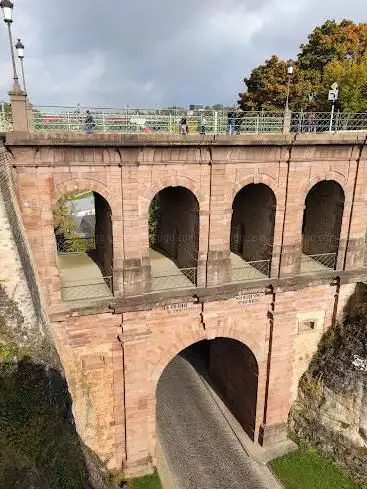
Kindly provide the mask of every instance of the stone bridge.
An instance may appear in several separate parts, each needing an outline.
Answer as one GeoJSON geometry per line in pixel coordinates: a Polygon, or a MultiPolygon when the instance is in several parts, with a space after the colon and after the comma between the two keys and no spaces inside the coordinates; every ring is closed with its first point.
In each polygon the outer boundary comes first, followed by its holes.
{"type": "Polygon", "coordinates": [[[365,134],[323,135],[216,136],[194,135],[116,135],[48,134],[17,131],[3,135],[3,164],[11,168],[16,196],[51,330],[61,358],[72,397],[79,436],[113,469],[125,468],[127,474],[147,473],[156,463],[156,387],[163,370],[180,351],[202,340],[210,340],[210,366],[226,401],[254,443],[269,445],[285,438],[288,413],[297,393],[297,385],[326,329],[346,311],[356,296],[357,283],[367,280],[365,235],[367,223],[366,191],[367,177],[367,148],[365,134]],[[59,199],[87,193],[94,205],[94,247],[86,252],[73,253],[60,249],[55,234],[55,207],[59,199]]]}

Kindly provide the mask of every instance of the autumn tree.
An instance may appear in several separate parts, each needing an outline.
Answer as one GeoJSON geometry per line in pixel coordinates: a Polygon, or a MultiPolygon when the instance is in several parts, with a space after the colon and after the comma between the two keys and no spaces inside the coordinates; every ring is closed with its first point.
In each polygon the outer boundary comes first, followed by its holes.
{"type": "MultiPolygon", "coordinates": [[[[340,98],[338,102],[338,108],[345,111],[367,111],[366,63],[367,49],[367,23],[361,24],[356,24],[349,20],[344,20],[339,23],[333,20],[328,20],[320,27],[316,27],[308,37],[308,42],[301,45],[292,77],[290,97],[290,108],[295,111],[306,110],[326,111],[331,107],[327,99],[327,95],[332,83],[338,82],[340,90],[340,98]]],[[[273,55],[268,61],[253,70],[249,78],[244,79],[247,90],[240,94],[239,104],[243,110],[284,110],[287,90],[287,75],[286,62],[273,55]]]]}
{"type": "MultiPolygon", "coordinates": [[[[277,110],[284,107],[286,102],[288,78],[287,71],[287,63],[274,55],[262,65],[254,69],[249,78],[244,79],[247,88],[247,92],[240,94],[241,99],[240,104],[244,110],[277,110]]],[[[308,94],[311,93],[313,86],[312,80],[307,73],[299,69],[297,63],[294,67],[294,73],[292,77],[290,103],[290,107],[295,110],[305,105],[308,100],[308,94]]]]}

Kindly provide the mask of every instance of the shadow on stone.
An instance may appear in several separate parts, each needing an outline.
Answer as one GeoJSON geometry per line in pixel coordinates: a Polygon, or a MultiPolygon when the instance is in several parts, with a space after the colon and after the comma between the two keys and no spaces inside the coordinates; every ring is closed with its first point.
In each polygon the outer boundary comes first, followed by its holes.
{"type": "Polygon", "coordinates": [[[18,362],[10,361],[0,364],[0,479],[4,487],[15,489],[110,489],[109,476],[98,459],[80,440],[76,431],[71,408],[72,404],[65,380],[58,370],[46,365],[35,363],[28,357],[18,362]]]}

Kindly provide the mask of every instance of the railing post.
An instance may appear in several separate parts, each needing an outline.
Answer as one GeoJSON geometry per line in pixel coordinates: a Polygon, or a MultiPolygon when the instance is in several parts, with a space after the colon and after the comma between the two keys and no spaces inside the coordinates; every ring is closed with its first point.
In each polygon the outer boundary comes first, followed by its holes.
{"type": "Polygon", "coordinates": [[[337,111],[337,112],[335,124],[335,132],[339,132],[338,131],[340,116],[340,110],[337,111]]]}
{"type": "Polygon", "coordinates": [[[67,114],[67,119],[68,123],[67,121],[68,127],[68,132],[71,132],[72,129],[70,115],[70,111],[68,111],[67,114]]]}
{"type": "Polygon", "coordinates": [[[102,116],[102,130],[105,134],[106,130],[105,119],[105,115],[103,111],[102,116]]]}
{"type": "Polygon", "coordinates": [[[284,134],[289,134],[291,131],[291,121],[292,113],[290,110],[286,110],[284,113],[283,133],[284,134]]]}
{"type": "Polygon", "coordinates": [[[331,134],[332,130],[334,115],[335,108],[335,104],[333,101],[331,112],[330,118],[329,131],[331,134]]]}
{"type": "Polygon", "coordinates": [[[260,114],[261,113],[257,112],[256,120],[255,131],[257,135],[259,133],[260,123],[260,114]]]}
{"type": "Polygon", "coordinates": [[[218,134],[218,113],[216,110],[214,113],[214,134],[218,134]]]}

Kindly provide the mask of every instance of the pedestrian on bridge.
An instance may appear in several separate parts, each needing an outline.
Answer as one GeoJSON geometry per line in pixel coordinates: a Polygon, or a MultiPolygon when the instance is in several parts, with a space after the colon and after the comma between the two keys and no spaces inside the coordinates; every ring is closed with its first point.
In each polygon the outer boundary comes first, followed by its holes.
{"type": "Polygon", "coordinates": [[[234,110],[230,110],[228,113],[227,118],[228,116],[228,133],[229,135],[233,135],[235,133],[236,125],[236,113],[234,110]]]}
{"type": "Polygon", "coordinates": [[[86,134],[92,134],[95,128],[95,122],[93,116],[91,115],[89,110],[88,109],[86,113],[85,126],[85,130],[86,134]]]}
{"type": "Polygon", "coordinates": [[[182,117],[180,123],[180,133],[183,134],[188,134],[188,126],[186,117],[182,117]]]}

